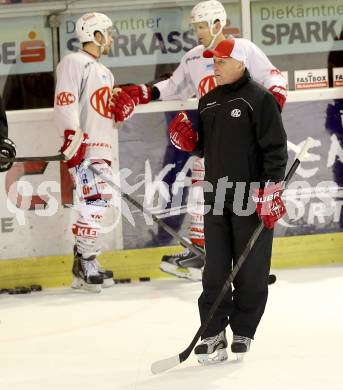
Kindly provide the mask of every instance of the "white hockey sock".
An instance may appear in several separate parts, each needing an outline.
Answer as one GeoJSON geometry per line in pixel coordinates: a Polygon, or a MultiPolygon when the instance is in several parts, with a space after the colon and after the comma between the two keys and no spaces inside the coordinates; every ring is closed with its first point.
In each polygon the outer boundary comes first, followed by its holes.
{"type": "Polygon", "coordinates": [[[98,243],[99,235],[102,230],[102,224],[103,218],[107,208],[105,202],[102,203],[105,205],[82,204],[80,210],[80,215],[76,222],[73,226],[72,230],[75,236],[75,240],[78,252],[85,258],[100,254],[100,249],[98,243]]]}

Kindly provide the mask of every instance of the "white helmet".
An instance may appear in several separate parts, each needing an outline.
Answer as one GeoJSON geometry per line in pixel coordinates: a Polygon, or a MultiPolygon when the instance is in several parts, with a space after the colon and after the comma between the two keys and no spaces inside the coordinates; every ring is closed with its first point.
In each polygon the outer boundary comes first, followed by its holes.
{"type": "Polygon", "coordinates": [[[221,31],[227,22],[227,15],[224,7],[219,1],[215,0],[210,0],[204,1],[199,2],[196,6],[194,6],[191,12],[191,23],[207,22],[210,29],[210,31],[216,20],[220,20],[219,21],[221,25],[221,31]]]}
{"type": "Polygon", "coordinates": [[[75,30],[78,38],[81,43],[89,42],[93,42],[98,46],[104,46],[100,44],[95,40],[94,32],[99,31],[104,36],[107,42],[112,33],[113,24],[111,20],[105,14],[99,13],[93,12],[95,13],[89,13],[84,15],[77,20],[75,30]]]}

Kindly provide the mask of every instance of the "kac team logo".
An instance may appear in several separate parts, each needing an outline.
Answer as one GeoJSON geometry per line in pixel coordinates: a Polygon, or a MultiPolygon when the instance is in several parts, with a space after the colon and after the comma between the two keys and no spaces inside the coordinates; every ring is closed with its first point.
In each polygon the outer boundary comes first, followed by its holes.
{"type": "Polygon", "coordinates": [[[91,97],[90,100],[91,105],[94,110],[103,117],[111,119],[112,118],[112,114],[108,106],[108,102],[110,98],[111,93],[109,87],[102,87],[94,92],[91,97]]]}
{"type": "Polygon", "coordinates": [[[73,104],[74,103],[76,99],[74,95],[72,93],[68,92],[60,92],[56,97],[56,105],[60,106],[69,105],[73,104]]]}
{"type": "Polygon", "coordinates": [[[206,94],[216,87],[217,85],[216,80],[214,75],[209,75],[201,80],[199,83],[198,90],[200,97],[204,96],[206,94]]]}

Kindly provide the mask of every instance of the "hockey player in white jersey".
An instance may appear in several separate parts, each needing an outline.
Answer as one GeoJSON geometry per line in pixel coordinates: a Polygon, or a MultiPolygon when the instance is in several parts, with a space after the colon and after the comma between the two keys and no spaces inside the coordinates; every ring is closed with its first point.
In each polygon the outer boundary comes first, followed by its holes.
{"type": "MultiPolygon", "coordinates": [[[[183,57],[179,65],[170,78],[154,84],[151,89],[144,85],[130,86],[124,89],[138,104],[147,103],[151,100],[184,100],[194,96],[200,98],[216,86],[216,82],[213,71],[213,60],[204,58],[202,54],[205,49],[212,48],[225,39],[223,29],[227,22],[227,14],[222,4],[216,0],[209,0],[198,3],[191,11],[191,21],[193,25],[198,39],[199,45],[188,51],[183,57]]],[[[246,53],[246,66],[253,78],[269,90],[275,96],[281,111],[285,103],[287,94],[287,82],[278,69],[275,68],[263,52],[253,43],[246,39],[238,38],[246,53]]],[[[201,270],[204,264],[201,258],[191,253],[188,248],[180,254],[175,256],[163,256],[160,266],[161,270],[182,277],[186,277],[193,280],[201,280],[201,270]]],[[[192,198],[196,192],[198,206],[194,208],[191,214],[191,228],[190,237],[192,244],[204,247],[203,208],[203,192],[196,189],[204,179],[204,160],[197,158],[193,162],[192,177],[192,183],[195,185],[192,198]]]]}
{"type": "Polygon", "coordinates": [[[102,229],[102,222],[107,208],[110,204],[112,197],[111,187],[88,169],[88,165],[94,165],[97,169],[110,178],[112,173],[111,166],[113,159],[113,149],[116,127],[116,123],[122,122],[131,115],[134,109],[134,101],[122,90],[114,89],[114,79],[111,71],[99,62],[100,56],[108,54],[113,41],[112,34],[112,22],[106,15],[99,13],[91,13],[82,16],[76,23],[76,33],[83,48],[77,52],[66,55],[57,66],[57,81],[55,93],[54,114],[56,123],[64,138],[61,150],[67,160],[66,164],[74,180],[80,201],[79,216],[72,229],[75,239],[72,287],[100,291],[102,286],[107,287],[113,284],[113,271],[102,269],[96,257],[100,252],[98,239],[102,229]]]}

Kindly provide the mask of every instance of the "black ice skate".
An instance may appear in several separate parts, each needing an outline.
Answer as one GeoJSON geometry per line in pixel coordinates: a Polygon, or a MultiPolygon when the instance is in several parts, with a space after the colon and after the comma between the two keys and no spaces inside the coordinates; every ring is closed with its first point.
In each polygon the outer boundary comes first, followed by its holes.
{"type": "MultiPolygon", "coordinates": [[[[101,266],[99,262],[95,257],[94,260],[96,264],[98,269],[98,273],[103,277],[103,281],[102,286],[104,288],[110,287],[114,285],[113,274],[114,273],[110,270],[107,270],[101,267],[101,266]]],[[[74,257],[75,257],[77,253],[77,248],[75,244],[74,246],[74,257]]]]}
{"type": "Polygon", "coordinates": [[[225,329],[218,334],[218,335],[211,337],[203,339],[199,345],[195,347],[194,351],[200,364],[207,365],[216,363],[224,361],[228,359],[228,357],[226,349],[228,345],[225,333],[225,329]]]}
{"type": "Polygon", "coordinates": [[[183,252],[173,255],[167,255],[163,256],[160,265],[160,269],[165,272],[174,275],[178,277],[185,278],[195,281],[202,281],[202,270],[204,265],[204,261],[202,257],[198,255],[193,254],[187,247],[183,252]]]}
{"type": "Polygon", "coordinates": [[[71,287],[75,289],[83,289],[96,292],[101,292],[101,288],[103,281],[103,276],[99,272],[98,265],[95,259],[95,255],[85,260],[78,252],[74,252],[74,261],[72,271],[73,275],[73,279],[71,287]]]}
{"type": "Polygon", "coordinates": [[[249,351],[250,347],[251,339],[247,337],[243,336],[233,335],[233,340],[231,346],[231,351],[236,354],[237,360],[243,360],[245,353],[249,351]]]}
{"type": "Polygon", "coordinates": [[[97,263],[98,267],[99,274],[103,277],[103,280],[102,287],[106,288],[114,285],[113,274],[114,273],[110,270],[107,270],[101,267],[101,266],[98,260],[96,258],[95,261],[97,263]]]}

